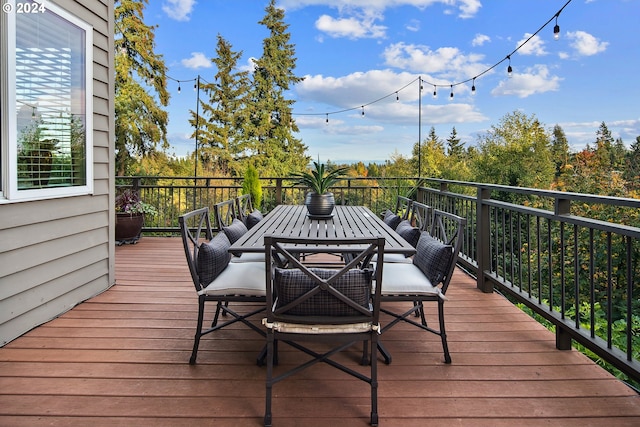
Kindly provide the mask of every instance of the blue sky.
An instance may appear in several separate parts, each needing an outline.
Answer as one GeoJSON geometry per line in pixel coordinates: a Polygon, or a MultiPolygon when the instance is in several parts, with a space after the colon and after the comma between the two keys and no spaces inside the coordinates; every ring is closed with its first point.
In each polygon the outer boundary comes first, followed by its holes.
{"type": "MultiPolygon", "coordinates": [[[[455,127],[459,137],[466,145],[475,145],[478,137],[507,114],[517,110],[536,117],[549,129],[558,124],[563,128],[574,152],[595,141],[598,125],[604,121],[615,138],[621,137],[628,147],[640,133],[640,25],[640,2],[636,0],[572,0],[559,14],[560,40],[553,40],[554,19],[510,57],[513,75],[507,76],[508,56],[557,13],[568,0],[294,0],[281,0],[276,4],[284,8],[297,58],[296,74],[306,78],[286,95],[295,100],[294,117],[301,131],[296,135],[309,147],[308,154],[323,161],[381,161],[396,153],[409,156],[419,134],[424,140],[432,126],[444,141],[455,127]],[[457,84],[476,76],[476,95],[471,95],[471,83],[457,84]],[[420,104],[418,78],[424,82],[420,104]],[[437,98],[432,97],[435,83],[437,98]]],[[[169,81],[169,140],[176,155],[183,155],[194,150],[188,119],[197,102],[192,80],[199,76],[211,83],[216,72],[210,58],[214,57],[218,33],[231,43],[235,51],[243,51],[241,66],[248,70],[252,58],[260,57],[267,30],[257,22],[262,19],[268,0],[150,0],[145,12],[145,22],[156,27],[156,52],[163,55],[170,78],[184,82],[169,81]]]]}

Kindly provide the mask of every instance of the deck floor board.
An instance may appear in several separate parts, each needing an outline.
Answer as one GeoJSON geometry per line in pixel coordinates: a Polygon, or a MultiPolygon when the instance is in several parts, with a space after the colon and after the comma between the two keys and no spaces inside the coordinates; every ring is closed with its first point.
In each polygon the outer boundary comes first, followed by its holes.
{"type": "MultiPolygon", "coordinates": [[[[254,359],[264,342],[258,335],[239,324],[202,339],[197,366],[188,365],[197,313],[197,301],[184,258],[180,239],[145,237],[136,244],[116,248],[116,283],[112,288],[0,348],[0,426],[236,426],[260,426],[263,420],[265,368],[257,366],[254,359]]],[[[444,364],[439,339],[407,325],[398,325],[382,337],[393,358],[392,365],[379,364],[379,409],[381,426],[582,426],[640,426],[640,396],[577,351],[556,351],[554,335],[496,294],[484,294],[476,289],[474,280],[456,270],[445,307],[452,365],[444,364]]],[[[368,386],[325,365],[319,365],[274,386],[274,426],[368,426],[369,400],[368,386]]],[[[304,357],[283,344],[279,360],[283,367],[297,362],[304,357]]],[[[358,360],[359,347],[339,356],[342,360],[358,360]]]]}

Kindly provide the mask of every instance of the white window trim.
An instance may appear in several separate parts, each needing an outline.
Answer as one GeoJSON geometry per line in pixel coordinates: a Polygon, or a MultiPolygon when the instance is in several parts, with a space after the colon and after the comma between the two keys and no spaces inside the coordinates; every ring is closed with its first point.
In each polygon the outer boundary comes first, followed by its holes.
{"type": "Polygon", "coordinates": [[[15,0],[6,0],[2,3],[8,3],[12,5],[13,13],[7,13],[7,45],[8,43],[6,69],[7,81],[7,109],[9,113],[6,123],[8,132],[2,136],[7,138],[7,149],[2,152],[2,169],[3,173],[2,186],[0,190],[0,204],[23,201],[47,199],[92,194],[94,189],[93,165],[93,27],[76,16],[47,0],[37,0],[49,11],[72,24],[82,29],[85,33],[85,74],[86,78],[85,87],[85,104],[86,184],[82,186],[57,187],[38,189],[18,190],[17,175],[17,121],[16,98],[16,57],[15,53],[16,45],[16,25],[15,0]]]}

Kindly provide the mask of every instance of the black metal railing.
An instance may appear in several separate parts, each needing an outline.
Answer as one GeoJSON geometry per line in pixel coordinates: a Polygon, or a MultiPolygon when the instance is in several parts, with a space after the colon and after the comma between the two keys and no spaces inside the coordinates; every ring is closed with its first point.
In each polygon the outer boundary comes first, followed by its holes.
{"type": "MultiPolygon", "coordinates": [[[[377,213],[395,205],[395,196],[408,194],[417,183],[421,184],[414,198],[428,205],[465,217],[467,222],[459,264],[477,278],[478,288],[485,292],[497,290],[541,317],[555,328],[557,349],[570,349],[573,340],[624,374],[637,385],[640,381],[640,200],[433,179],[399,178],[348,178],[332,188],[338,204],[365,205],[377,213]]],[[[210,206],[241,194],[241,179],[224,178],[118,177],[119,187],[137,187],[143,200],[156,206],[160,214],[146,220],[144,232],[178,233],[178,216],[196,207],[210,206]]],[[[302,204],[306,189],[295,187],[286,178],[262,178],[262,211],[267,212],[278,204],[302,204]]]]}

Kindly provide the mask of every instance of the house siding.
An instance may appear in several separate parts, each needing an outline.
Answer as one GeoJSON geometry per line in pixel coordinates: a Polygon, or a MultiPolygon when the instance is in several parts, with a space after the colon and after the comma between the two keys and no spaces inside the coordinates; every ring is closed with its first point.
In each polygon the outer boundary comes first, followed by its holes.
{"type": "Polygon", "coordinates": [[[109,288],[114,282],[114,233],[115,215],[112,208],[114,201],[114,169],[113,164],[114,106],[113,49],[114,43],[113,2],[98,0],[55,0],[54,3],[93,26],[93,142],[94,194],[55,199],[0,204],[0,347],[33,328],[52,319],[81,302],[109,288]]]}

